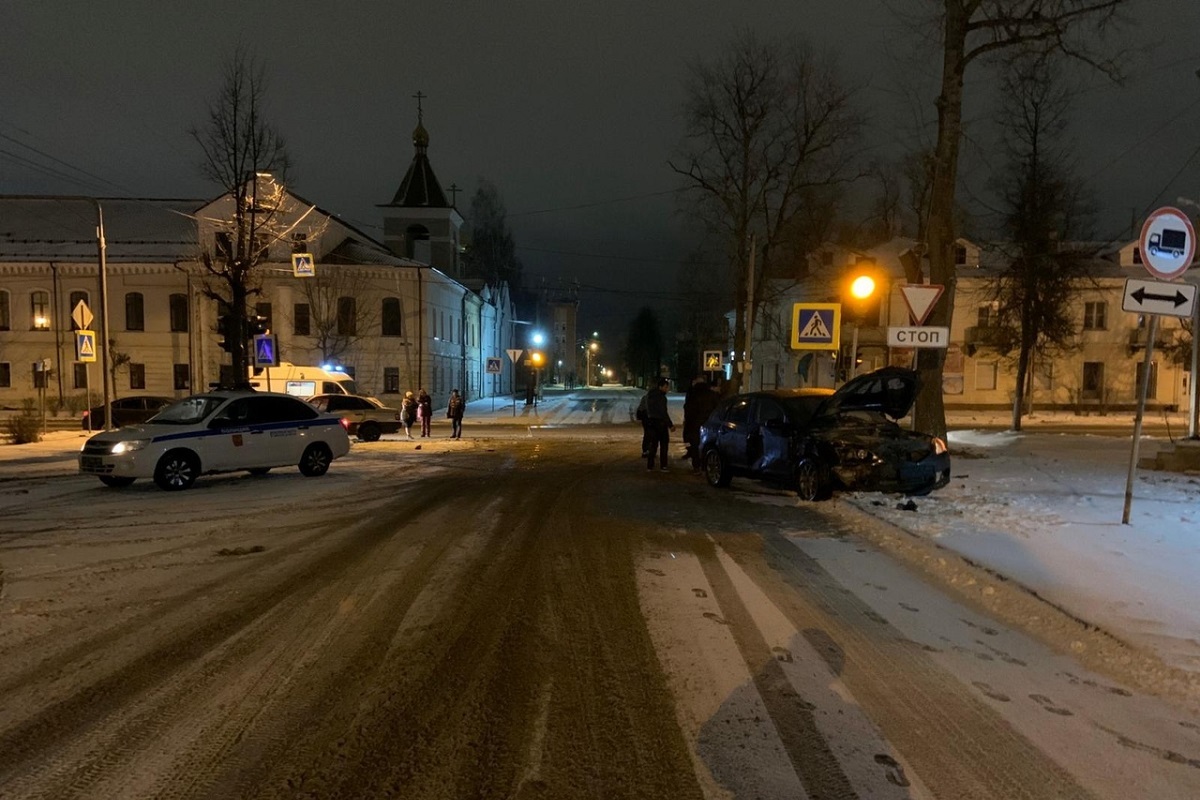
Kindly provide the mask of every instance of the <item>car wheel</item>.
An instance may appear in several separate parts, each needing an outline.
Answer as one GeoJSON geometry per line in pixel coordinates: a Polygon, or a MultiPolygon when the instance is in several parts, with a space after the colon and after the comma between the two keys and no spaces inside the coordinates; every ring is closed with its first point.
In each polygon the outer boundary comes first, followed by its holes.
{"type": "Polygon", "coordinates": [[[368,422],[360,425],[357,432],[357,436],[361,441],[368,442],[379,441],[381,434],[380,426],[376,423],[368,422]]]}
{"type": "Polygon", "coordinates": [[[814,502],[828,499],[830,495],[829,486],[823,467],[814,459],[806,458],[797,465],[795,476],[795,489],[800,499],[809,502],[814,502]]]}
{"type": "Polygon", "coordinates": [[[728,464],[716,448],[707,450],[704,456],[704,471],[707,482],[714,487],[726,487],[730,484],[732,477],[728,464]]]}
{"type": "Polygon", "coordinates": [[[269,467],[262,467],[260,468],[253,468],[246,470],[250,475],[257,476],[262,476],[268,474],[271,468],[269,467]]]}
{"type": "Polygon", "coordinates": [[[108,487],[119,488],[128,487],[134,483],[135,478],[129,477],[122,477],[105,475],[97,476],[101,483],[108,487]]]}
{"type": "Polygon", "coordinates": [[[308,477],[320,476],[326,473],[332,460],[332,454],[328,446],[322,443],[315,443],[308,446],[301,457],[299,468],[302,474],[308,477]]]}
{"type": "Polygon", "coordinates": [[[163,455],[159,460],[154,473],[154,482],[163,490],[171,491],[187,489],[193,484],[199,473],[200,466],[199,461],[195,454],[186,450],[173,450],[163,455]]]}

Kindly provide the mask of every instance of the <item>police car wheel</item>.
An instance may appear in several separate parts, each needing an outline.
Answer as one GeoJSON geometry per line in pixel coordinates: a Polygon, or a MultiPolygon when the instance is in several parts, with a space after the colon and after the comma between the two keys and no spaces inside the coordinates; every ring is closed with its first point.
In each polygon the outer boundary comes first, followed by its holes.
{"type": "Polygon", "coordinates": [[[135,478],[129,477],[124,477],[104,475],[97,476],[101,483],[108,487],[119,488],[128,487],[134,483],[135,478]]]}
{"type": "Polygon", "coordinates": [[[194,483],[199,471],[199,462],[196,456],[188,450],[173,450],[163,455],[159,460],[154,473],[154,481],[162,490],[171,491],[187,489],[194,483]]]}
{"type": "Polygon", "coordinates": [[[332,454],[328,447],[321,443],[315,443],[308,446],[302,455],[299,465],[299,469],[302,474],[308,477],[320,476],[326,473],[332,460],[332,454]]]}

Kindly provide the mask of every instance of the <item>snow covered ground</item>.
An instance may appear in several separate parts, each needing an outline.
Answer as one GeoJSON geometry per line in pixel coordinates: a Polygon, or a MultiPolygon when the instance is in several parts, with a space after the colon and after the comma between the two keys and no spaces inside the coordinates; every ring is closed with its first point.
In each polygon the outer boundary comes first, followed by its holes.
{"type": "MultiPolygon", "coordinates": [[[[898,497],[859,492],[841,499],[962,556],[1032,590],[1075,615],[1140,648],[1149,649],[1173,666],[1200,673],[1200,591],[1195,587],[1200,570],[1200,476],[1137,470],[1130,525],[1121,524],[1132,424],[1126,416],[1080,418],[1039,416],[1020,434],[980,429],[1005,422],[1003,415],[973,414],[950,418],[954,478],[947,488],[915,502],[916,510],[900,510],[898,497]],[[1074,420],[1086,425],[1111,424],[1113,435],[1038,432],[1039,421],[1067,424],[1074,420]]],[[[535,434],[537,428],[628,423],[631,443],[639,431],[631,416],[641,392],[616,386],[548,395],[536,408],[486,398],[469,403],[462,442],[447,441],[448,422],[435,416],[434,440],[396,443],[399,448],[422,446],[428,452],[469,447],[476,426],[514,425],[535,434]]],[[[72,460],[84,438],[79,432],[52,433],[37,445],[0,445],[0,480],[72,470],[72,460]]],[[[681,396],[672,396],[672,417],[682,423],[681,396]]],[[[1146,437],[1141,452],[1148,456],[1163,440],[1146,437]]],[[[596,428],[597,439],[614,439],[613,427],[596,428]]],[[[1183,429],[1177,418],[1171,429],[1183,429]]]]}

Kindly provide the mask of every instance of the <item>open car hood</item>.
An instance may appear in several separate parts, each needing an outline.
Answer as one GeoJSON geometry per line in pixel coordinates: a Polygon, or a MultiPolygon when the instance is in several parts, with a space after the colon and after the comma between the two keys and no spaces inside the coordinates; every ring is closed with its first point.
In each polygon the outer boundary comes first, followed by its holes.
{"type": "Polygon", "coordinates": [[[914,403],[920,385],[916,371],[906,368],[890,366],[850,379],[825,400],[818,411],[816,416],[830,416],[849,411],[877,411],[896,421],[908,414],[914,403]]]}

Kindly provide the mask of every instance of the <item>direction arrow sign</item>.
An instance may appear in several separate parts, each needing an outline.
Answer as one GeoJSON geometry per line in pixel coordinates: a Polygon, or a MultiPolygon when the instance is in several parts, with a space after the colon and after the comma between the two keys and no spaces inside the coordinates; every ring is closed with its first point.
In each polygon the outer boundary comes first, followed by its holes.
{"type": "Polygon", "coordinates": [[[1198,288],[1193,284],[1164,282],[1133,279],[1127,279],[1122,304],[1122,310],[1135,313],[1163,315],[1187,318],[1192,316],[1198,288]]]}
{"type": "Polygon", "coordinates": [[[902,296],[916,325],[923,325],[940,297],[944,291],[944,285],[936,284],[906,284],[900,286],[902,296]]]}

